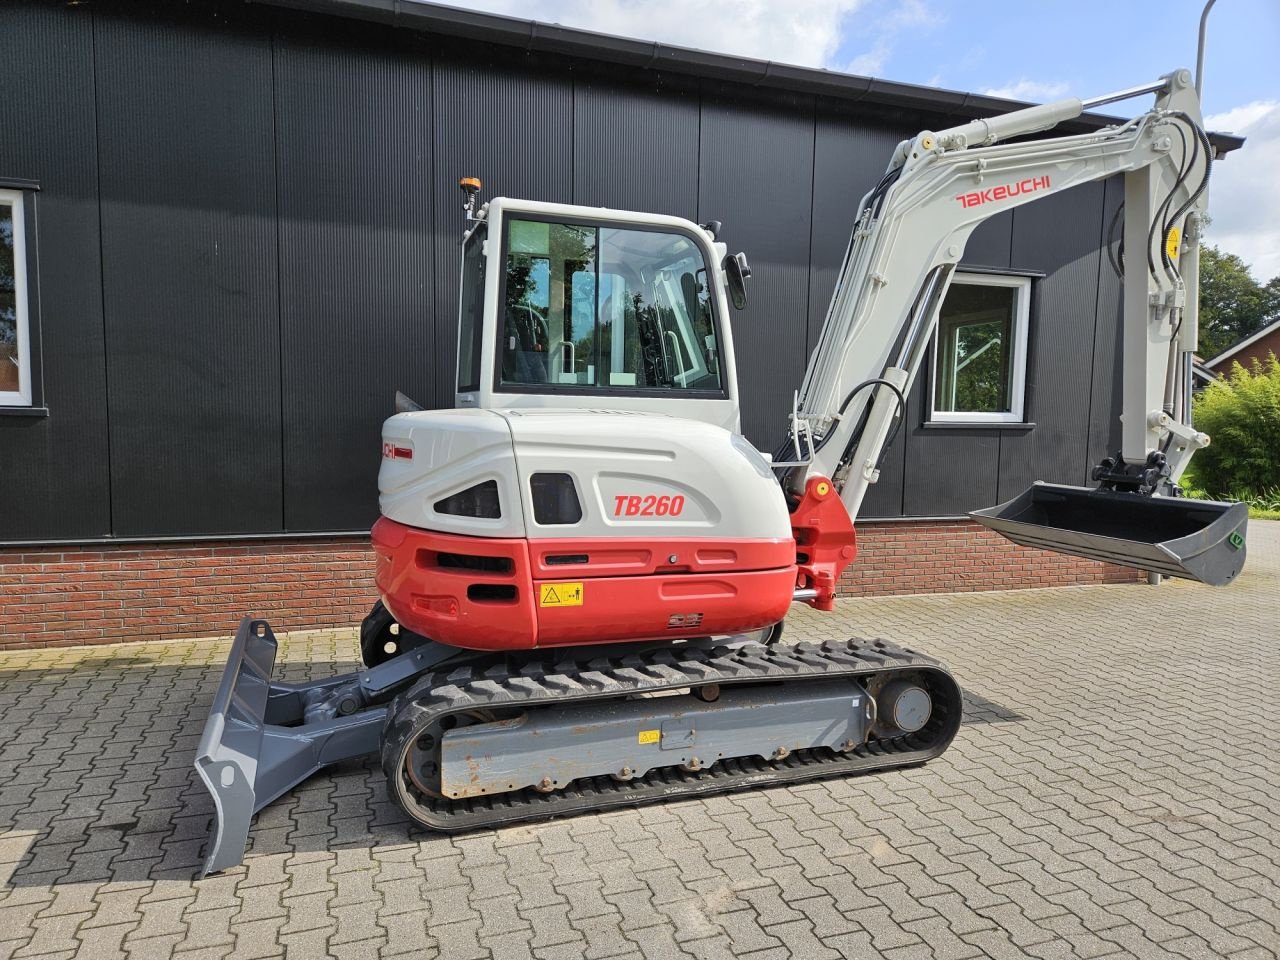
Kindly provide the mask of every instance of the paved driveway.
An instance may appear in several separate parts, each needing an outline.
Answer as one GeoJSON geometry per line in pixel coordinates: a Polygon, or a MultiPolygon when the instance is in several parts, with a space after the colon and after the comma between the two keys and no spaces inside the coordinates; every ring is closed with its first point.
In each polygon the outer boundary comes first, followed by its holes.
{"type": "MultiPolygon", "coordinates": [[[[538,958],[787,957],[1274,957],[1280,943],[1280,524],[1253,525],[1249,570],[1224,591],[1182,583],[850,601],[833,616],[798,611],[791,636],[882,636],[913,644],[948,661],[967,691],[967,721],[949,754],[918,770],[629,810],[450,838],[410,829],[389,804],[376,766],[354,763],[315,779],[269,808],[257,821],[246,866],[210,880],[194,881],[212,806],[194,782],[190,761],[225,652],[225,640],[0,654],[0,957],[349,957],[538,958]]],[[[291,636],[280,658],[294,678],[352,663],[356,651],[350,631],[291,636]]]]}

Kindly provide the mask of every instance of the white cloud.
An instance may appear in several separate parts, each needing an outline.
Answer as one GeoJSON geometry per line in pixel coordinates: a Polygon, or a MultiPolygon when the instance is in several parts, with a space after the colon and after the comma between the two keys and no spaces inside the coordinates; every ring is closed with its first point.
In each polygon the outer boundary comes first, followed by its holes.
{"type": "Polygon", "coordinates": [[[869,24],[866,32],[875,38],[872,48],[855,57],[841,68],[844,72],[868,76],[883,76],[885,66],[893,54],[897,37],[902,31],[914,29],[929,29],[942,23],[944,18],[931,7],[926,0],[897,0],[891,11],[869,24]]]}
{"type": "Polygon", "coordinates": [[[893,10],[881,20],[877,26],[881,29],[891,31],[912,27],[931,27],[942,23],[944,18],[928,5],[927,0],[898,0],[893,10]]]}
{"type": "Polygon", "coordinates": [[[871,50],[857,56],[847,64],[844,72],[865,76],[880,76],[892,52],[892,46],[882,37],[871,50]]]}
{"type": "Polygon", "coordinates": [[[455,6],[620,36],[804,66],[829,68],[866,75],[882,75],[901,32],[932,28],[944,21],[927,0],[892,0],[889,11],[871,19],[860,32],[871,40],[871,47],[847,63],[838,65],[833,60],[842,43],[842,28],[848,16],[866,11],[873,0],[648,0],[543,0],[534,7],[525,0],[450,0],[455,6]]]}
{"type": "MultiPolygon", "coordinates": [[[[863,7],[868,0],[789,0],[785,4],[767,0],[545,0],[534,7],[525,0],[452,0],[458,6],[610,34],[811,67],[827,67],[840,44],[842,19],[863,7]]],[[[918,17],[924,8],[923,0],[909,0],[891,16],[896,21],[918,17]]]]}
{"type": "Polygon", "coordinates": [[[1275,158],[1280,151],[1280,100],[1255,101],[1205,119],[1208,130],[1233,133],[1248,137],[1245,146],[1214,165],[1209,191],[1209,213],[1212,221],[1207,233],[1207,240],[1224,251],[1237,254],[1251,266],[1254,278],[1263,283],[1280,274],[1280,179],[1277,175],[1275,158]]]}
{"type": "Polygon", "coordinates": [[[989,96],[1015,100],[1037,102],[1047,102],[1063,97],[1068,91],[1068,84],[1059,81],[1041,82],[1023,78],[1000,87],[982,89],[983,93],[989,96]]]}
{"type": "Polygon", "coordinates": [[[1274,112],[1278,104],[1274,101],[1256,101],[1206,118],[1206,123],[1213,131],[1244,135],[1247,128],[1254,126],[1274,112]]]}

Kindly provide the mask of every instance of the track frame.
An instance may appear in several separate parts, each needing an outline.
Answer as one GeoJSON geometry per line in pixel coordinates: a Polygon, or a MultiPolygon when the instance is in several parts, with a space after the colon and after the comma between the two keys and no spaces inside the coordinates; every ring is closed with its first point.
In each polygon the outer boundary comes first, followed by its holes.
{"type": "Polygon", "coordinates": [[[423,677],[389,704],[380,753],[390,795],[411,819],[435,831],[455,832],[641,803],[923,764],[944,752],[958,731],[962,715],[962,691],[948,672],[937,660],[887,641],[848,640],[796,644],[664,647],[612,657],[520,661],[512,664],[467,665],[423,677]],[[533,788],[454,800],[424,792],[406,772],[405,761],[422,733],[438,730],[444,718],[513,708],[527,710],[713,685],[797,683],[848,677],[874,689],[897,677],[908,677],[926,686],[934,706],[931,718],[919,732],[897,735],[881,733],[845,752],[826,748],[798,750],[780,759],[730,758],[695,772],[675,766],[657,768],[642,777],[621,781],[611,776],[585,777],[550,793],[533,788]]]}
{"type": "Polygon", "coordinates": [[[267,621],[245,617],[239,626],[196,753],[195,769],[211,795],[215,811],[203,876],[241,864],[254,813],[326,766],[377,752],[388,775],[389,793],[411,819],[436,831],[453,832],[661,800],[915,765],[940,755],[952,741],[961,721],[961,691],[944,667],[932,658],[882,640],[786,645],[740,637],[533,651],[516,656],[469,651],[429,642],[363,671],[302,683],[272,681],[278,643],[267,621]],[[851,750],[798,750],[778,759],[732,758],[700,771],[663,766],[626,782],[598,775],[573,781],[566,789],[547,793],[531,789],[454,801],[425,796],[400,776],[404,751],[423,729],[452,715],[478,711],[542,709],[568,701],[591,702],[655,692],[740,684],[795,683],[848,676],[872,692],[893,677],[908,675],[923,681],[934,703],[933,716],[921,731],[907,735],[874,737],[851,750]]]}

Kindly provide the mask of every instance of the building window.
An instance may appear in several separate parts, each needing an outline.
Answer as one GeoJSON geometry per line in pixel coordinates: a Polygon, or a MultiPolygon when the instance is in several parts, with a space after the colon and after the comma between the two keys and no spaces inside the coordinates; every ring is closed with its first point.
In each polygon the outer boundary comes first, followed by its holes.
{"type": "Polygon", "coordinates": [[[26,224],[23,192],[0,189],[0,406],[30,406],[32,402],[32,362],[31,335],[26,284],[27,277],[26,254],[26,224]]]}
{"type": "Polygon", "coordinates": [[[709,275],[700,247],[687,235],[652,230],[513,218],[507,221],[503,308],[500,347],[500,386],[553,390],[699,391],[722,396],[720,361],[709,275]]]}
{"type": "Polygon", "coordinates": [[[931,419],[936,422],[1023,422],[1024,416],[1026,352],[1031,281],[1027,278],[974,274],[957,274],[941,308],[934,340],[931,386],[931,419]]]}

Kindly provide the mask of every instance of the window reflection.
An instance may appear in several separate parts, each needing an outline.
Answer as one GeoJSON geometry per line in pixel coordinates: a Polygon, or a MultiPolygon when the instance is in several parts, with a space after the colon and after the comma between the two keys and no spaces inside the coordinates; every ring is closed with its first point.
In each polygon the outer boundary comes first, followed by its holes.
{"type": "Polygon", "coordinates": [[[487,225],[481,221],[467,238],[464,249],[461,289],[459,336],[458,392],[478,391],[480,384],[481,346],[481,334],[483,325],[485,270],[484,247],[487,225]]]}
{"type": "Polygon", "coordinates": [[[0,393],[17,393],[21,387],[21,362],[19,350],[19,328],[17,304],[14,204],[0,201],[0,393]]]}
{"type": "Polygon", "coordinates": [[[673,390],[720,390],[719,354],[706,266],[698,246],[687,236],[650,231],[513,219],[508,221],[501,380],[506,384],[673,390]]]}
{"type": "Polygon", "coordinates": [[[1021,362],[1025,355],[1024,331],[1025,299],[1029,282],[995,277],[954,282],[940,311],[935,344],[933,392],[934,414],[969,414],[1011,417],[1021,412],[1021,362]]]}

